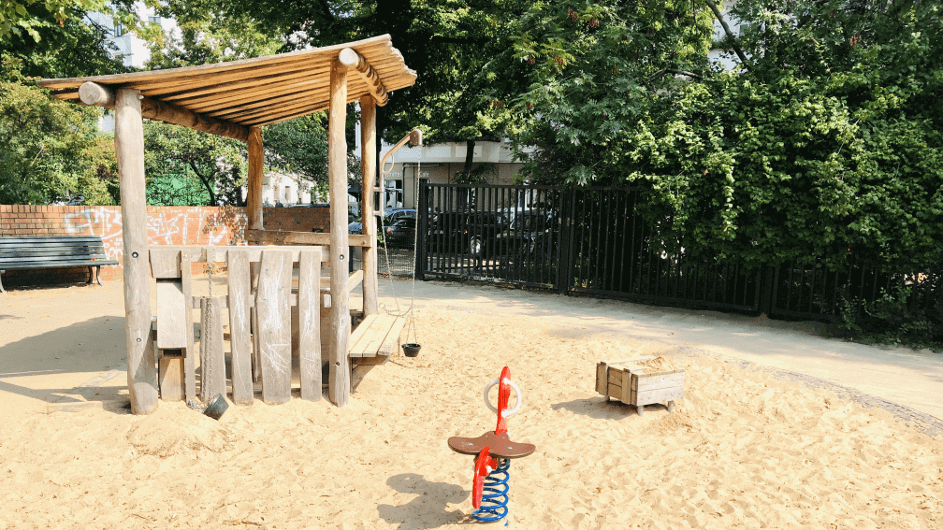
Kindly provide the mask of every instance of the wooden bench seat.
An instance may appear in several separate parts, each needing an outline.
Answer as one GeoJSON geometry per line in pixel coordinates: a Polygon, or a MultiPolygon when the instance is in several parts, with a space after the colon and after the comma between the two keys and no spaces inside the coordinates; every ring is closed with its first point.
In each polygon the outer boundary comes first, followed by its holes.
{"type": "MultiPolygon", "coordinates": [[[[0,274],[7,270],[16,270],[87,267],[90,275],[89,284],[96,282],[101,285],[99,274],[101,266],[109,266],[118,265],[118,261],[108,259],[105,253],[102,238],[95,236],[57,236],[53,237],[0,237],[0,274]]],[[[0,293],[5,292],[0,281],[0,293]]]]}
{"type": "Polygon", "coordinates": [[[405,317],[382,314],[375,314],[365,317],[353,332],[350,339],[350,356],[352,361],[360,360],[362,364],[373,362],[379,364],[383,362],[400,347],[400,336],[407,320],[405,317]]]}

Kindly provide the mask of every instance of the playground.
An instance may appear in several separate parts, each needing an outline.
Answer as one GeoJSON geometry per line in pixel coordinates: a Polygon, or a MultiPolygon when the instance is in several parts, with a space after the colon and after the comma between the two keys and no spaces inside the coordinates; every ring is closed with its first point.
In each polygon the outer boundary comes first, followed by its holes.
{"type": "MultiPolygon", "coordinates": [[[[459,528],[472,524],[472,458],[452,452],[446,442],[452,436],[476,436],[494,427],[495,415],[482,403],[482,390],[506,364],[524,396],[522,407],[507,423],[512,440],[536,445],[536,452],[510,466],[509,528],[900,528],[943,528],[943,436],[941,432],[943,372],[938,354],[877,348],[825,339],[810,325],[778,323],[750,318],[436,282],[415,285],[415,310],[421,354],[409,359],[400,351],[360,380],[354,375],[349,402],[342,409],[325,400],[294,399],[274,407],[257,398],[251,406],[231,405],[218,422],[190,409],[182,402],[165,401],[150,415],[131,415],[128,394],[122,281],[109,281],[104,287],[74,286],[10,289],[0,302],[0,492],[0,528],[379,528],[412,529],[459,528]],[[600,396],[593,388],[597,361],[661,353],[686,372],[684,396],[673,409],[651,404],[640,418],[634,407],[600,396]]],[[[411,303],[411,283],[380,281],[380,310],[411,303]]],[[[208,291],[206,276],[194,276],[194,296],[208,291]]],[[[350,307],[363,303],[355,290],[350,307]]]]}

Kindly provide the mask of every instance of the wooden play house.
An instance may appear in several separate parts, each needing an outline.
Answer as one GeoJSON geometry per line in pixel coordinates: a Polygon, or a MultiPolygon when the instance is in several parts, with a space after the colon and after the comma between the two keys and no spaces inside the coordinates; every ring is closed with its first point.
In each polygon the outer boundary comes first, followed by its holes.
{"type": "Polygon", "coordinates": [[[201,394],[206,397],[226,390],[221,309],[228,309],[230,321],[232,396],[236,403],[252,402],[254,379],[261,382],[263,401],[279,404],[290,399],[293,357],[299,365],[302,398],[319,400],[323,358],[329,367],[329,397],[338,407],[347,403],[350,391],[351,335],[350,288],[362,281],[366,327],[357,328],[356,362],[370,363],[370,356],[385,353],[402,328],[402,317],[379,318],[376,236],[373,197],[378,185],[369,175],[376,175],[376,106],[386,105],[389,92],[414,85],[416,78],[386,35],[341,45],[218,64],[94,77],[43,80],[40,84],[60,99],[113,109],[122,214],[128,382],[132,413],[145,415],[156,409],[160,388],[165,398],[192,398],[196,396],[193,308],[201,309],[201,394]],[[148,246],[144,167],[143,118],[167,122],[248,142],[247,240],[254,246],[206,247],[148,246]],[[263,126],[324,110],[329,111],[329,155],[330,233],[265,232],[262,213],[263,126]],[[360,102],[363,187],[363,235],[347,235],[347,147],[345,138],[346,104],[360,102]],[[196,300],[190,293],[190,266],[196,262],[227,264],[229,272],[227,297],[196,300]],[[363,248],[363,271],[349,275],[349,247],[363,248]],[[158,314],[152,323],[150,292],[151,276],[157,281],[158,314]],[[318,325],[323,310],[330,323],[328,336],[321,336],[318,325]],[[330,280],[321,286],[321,266],[330,268],[330,280]]]}

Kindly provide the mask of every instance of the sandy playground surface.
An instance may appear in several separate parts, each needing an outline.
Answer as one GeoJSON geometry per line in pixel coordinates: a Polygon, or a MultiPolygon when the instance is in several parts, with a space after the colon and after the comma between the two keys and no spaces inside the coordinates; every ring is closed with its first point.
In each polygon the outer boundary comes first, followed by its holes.
{"type": "Polygon", "coordinates": [[[282,406],[230,407],[218,423],[177,403],[162,402],[152,416],[132,417],[125,406],[123,305],[120,280],[103,288],[69,287],[10,290],[0,303],[0,528],[246,528],[434,529],[471,525],[472,458],[452,453],[445,443],[449,436],[476,436],[495,426],[495,416],[482,404],[481,391],[506,363],[525,394],[522,411],[508,420],[511,439],[536,444],[537,452],[511,464],[510,527],[529,529],[840,528],[943,529],[943,438],[923,435],[882,409],[865,409],[827,389],[818,389],[684,346],[628,336],[608,328],[570,325],[566,319],[509,315],[426,297],[417,313],[422,353],[411,360],[400,353],[367,374],[346,407],[338,409],[324,399],[313,403],[295,399],[282,406]],[[630,407],[595,394],[596,361],[659,353],[686,371],[685,397],[670,415],[664,406],[650,406],[642,418],[630,407]]]}

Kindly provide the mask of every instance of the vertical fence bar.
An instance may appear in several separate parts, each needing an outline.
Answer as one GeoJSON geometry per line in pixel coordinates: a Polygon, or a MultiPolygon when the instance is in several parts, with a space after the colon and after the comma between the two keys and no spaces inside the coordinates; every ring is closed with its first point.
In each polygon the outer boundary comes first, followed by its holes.
{"type": "Polygon", "coordinates": [[[634,248],[637,217],[636,206],[638,197],[638,193],[632,190],[631,195],[631,210],[626,209],[630,212],[632,223],[631,237],[629,238],[628,245],[630,245],[630,255],[629,259],[630,267],[628,279],[628,289],[622,292],[634,292],[634,277],[636,272],[635,267],[636,256],[634,248]]]}

